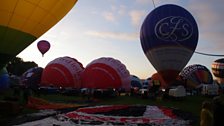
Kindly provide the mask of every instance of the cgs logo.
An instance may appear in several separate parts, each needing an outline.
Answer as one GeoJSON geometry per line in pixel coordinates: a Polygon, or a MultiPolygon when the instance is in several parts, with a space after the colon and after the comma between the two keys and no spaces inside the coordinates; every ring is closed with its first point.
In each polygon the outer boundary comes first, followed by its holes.
{"type": "Polygon", "coordinates": [[[189,20],[186,19],[186,18],[178,16],[172,16],[161,19],[157,22],[155,26],[154,31],[158,39],[165,41],[179,42],[184,41],[188,39],[192,36],[193,32],[193,27],[189,20]]]}

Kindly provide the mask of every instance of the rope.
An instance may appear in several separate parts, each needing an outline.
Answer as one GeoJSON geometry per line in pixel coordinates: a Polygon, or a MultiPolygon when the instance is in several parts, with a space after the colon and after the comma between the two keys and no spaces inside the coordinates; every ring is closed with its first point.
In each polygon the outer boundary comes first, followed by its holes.
{"type": "Polygon", "coordinates": [[[154,7],[155,9],[156,7],[154,1],[155,0],[152,0],[154,7]]]}
{"type": "Polygon", "coordinates": [[[207,56],[213,56],[220,57],[224,57],[224,55],[218,54],[211,54],[199,52],[195,51],[195,53],[207,56]]]}

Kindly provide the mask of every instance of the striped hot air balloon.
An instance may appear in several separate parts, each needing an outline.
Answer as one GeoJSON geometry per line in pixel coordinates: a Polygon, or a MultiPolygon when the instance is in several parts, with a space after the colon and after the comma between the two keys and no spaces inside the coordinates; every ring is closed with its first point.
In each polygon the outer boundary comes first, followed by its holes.
{"type": "Polygon", "coordinates": [[[201,84],[213,84],[213,78],[211,73],[208,68],[202,65],[198,64],[192,64],[194,65],[190,65],[185,68],[180,72],[179,76],[186,82],[186,86],[189,88],[194,89],[198,88],[202,86],[201,84]]]}
{"type": "Polygon", "coordinates": [[[220,84],[224,84],[224,58],[216,60],[212,63],[212,72],[214,76],[215,76],[218,83],[220,84]]]}
{"type": "Polygon", "coordinates": [[[123,88],[127,91],[129,91],[131,86],[130,85],[130,74],[125,65],[120,62],[119,60],[109,57],[103,57],[94,60],[86,66],[86,67],[82,75],[82,87],[85,88],[105,89],[112,88],[123,88]]]}
{"type": "Polygon", "coordinates": [[[64,57],[60,57],[53,60],[47,64],[42,73],[41,82],[41,86],[50,86],[66,88],[74,88],[79,89],[81,86],[81,73],[83,72],[84,68],[82,64],[80,62],[73,58],[66,56],[64,57]]]}
{"type": "Polygon", "coordinates": [[[170,4],[166,4],[155,8],[152,12],[148,14],[143,23],[141,29],[140,33],[140,37],[142,48],[146,56],[151,63],[167,84],[167,88],[174,81],[179,73],[185,66],[188,62],[193,54],[198,42],[198,29],[197,24],[193,16],[185,9],[179,6],[170,4]]]}

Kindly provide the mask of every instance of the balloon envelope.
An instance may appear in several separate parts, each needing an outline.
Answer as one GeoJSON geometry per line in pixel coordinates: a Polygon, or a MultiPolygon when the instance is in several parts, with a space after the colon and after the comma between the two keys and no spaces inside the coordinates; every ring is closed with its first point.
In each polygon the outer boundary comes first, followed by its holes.
{"type": "Polygon", "coordinates": [[[64,87],[77,88],[77,89],[81,87],[81,73],[82,73],[84,69],[82,64],[75,59],[70,57],[64,56],[66,57],[60,57],[55,59],[47,64],[43,71],[41,81],[41,86],[47,86],[64,87]]]}
{"type": "Polygon", "coordinates": [[[10,81],[8,73],[6,69],[7,68],[2,68],[0,71],[0,91],[4,90],[5,89],[9,88],[9,83],[10,81]]]}
{"type": "Polygon", "coordinates": [[[185,68],[180,72],[180,76],[186,84],[187,88],[196,89],[194,88],[198,88],[202,85],[200,84],[213,84],[213,78],[211,73],[208,69],[208,68],[202,65],[198,64],[194,64],[189,66],[188,66],[185,68]]]}
{"type": "Polygon", "coordinates": [[[143,23],[141,28],[140,35],[141,44],[144,52],[146,56],[151,63],[157,71],[163,78],[166,83],[172,83],[175,79],[178,74],[184,67],[190,59],[197,45],[198,39],[198,28],[196,22],[193,17],[188,11],[181,7],[176,5],[168,4],[156,8],[152,12],[148,14],[143,23]]]}
{"type": "Polygon", "coordinates": [[[123,88],[127,91],[131,90],[130,89],[130,76],[129,72],[126,68],[125,65],[120,62],[120,61],[113,58],[107,57],[103,57],[93,61],[87,65],[82,75],[82,87],[85,88],[105,89],[112,88],[123,88]]]}
{"type": "Polygon", "coordinates": [[[69,11],[75,4],[77,0],[65,0],[67,1],[61,0],[0,0],[0,56],[0,69],[10,60],[17,55],[29,45],[33,42],[53,26],[66,15],[69,11]]]}
{"type": "Polygon", "coordinates": [[[212,72],[213,74],[216,78],[219,84],[224,84],[224,59],[219,59],[215,61],[212,63],[212,72]]]}
{"type": "Polygon", "coordinates": [[[137,88],[141,89],[143,84],[142,83],[141,79],[138,77],[134,75],[131,75],[131,87],[133,88],[137,87],[137,88]]]}
{"type": "Polygon", "coordinates": [[[151,83],[152,87],[153,85],[157,85],[161,87],[159,88],[168,88],[168,86],[162,77],[159,73],[154,73],[151,77],[152,80],[151,81],[152,85],[151,83]]]}
{"type": "Polygon", "coordinates": [[[50,43],[49,42],[45,40],[42,40],[38,42],[37,45],[38,50],[41,52],[42,56],[50,49],[50,43]]]}
{"type": "Polygon", "coordinates": [[[21,80],[25,86],[30,88],[32,89],[36,89],[38,88],[41,81],[42,71],[43,73],[43,68],[41,67],[34,67],[27,70],[27,71],[22,74],[21,79],[21,80]]]}

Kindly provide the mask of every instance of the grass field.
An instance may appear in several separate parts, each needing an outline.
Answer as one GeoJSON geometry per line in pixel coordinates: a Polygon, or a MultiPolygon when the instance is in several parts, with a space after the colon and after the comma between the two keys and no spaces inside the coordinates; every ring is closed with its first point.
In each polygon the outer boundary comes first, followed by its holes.
{"type": "MultiPolygon", "coordinates": [[[[39,97],[47,100],[51,102],[69,103],[78,104],[84,104],[89,103],[89,105],[107,105],[118,104],[137,105],[152,105],[163,106],[180,109],[180,110],[191,113],[192,115],[196,117],[197,121],[197,124],[194,126],[199,125],[199,120],[200,116],[199,116],[201,108],[201,105],[204,100],[212,100],[212,98],[211,97],[199,96],[188,96],[180,100],[170,99],[151,99],[147,98],[144,99],[138,96],[120,96],[108,98],[101,98],[96,101],[98,102],[84,102],[88,99],[80,96],[66,96],[58,94],[59,95],[53,94],[49,95],[40,95],[39,97]]],[[[26,109],[26,108],[22,110],[19,115],[15,115],[17,116],[29,113],[37,112],[34,110],[26,109]]],[[[1,117],[0,121],[3,121],[1,120],[5,119],[6,122],[9,117],[5,118],[2,116],[0,116],[1,117]]],[[[19,100],[20,103],[18,104],[23,105],[23,100],[19,100]]],[[[2,98],[2,96],[0,96],[1,100],[2,98]]],[[[10,95],[10,93],[7,94],[10,95]]]]}
{"type": "MultiPolygon", "coordinates": [[[[137,105],[149,105],[164,106],[179,109],[185,112],[190,113],[194,116],[196,120],[195,119],[196,123],[195,126],[197,126],[199,125],[200,117],[201,105],[204,100],[208,100],[211,101],[212,99],[211,97],[207,97],[198,95],[199,96],[188,96],[183,99],[179,100],[171,99],[144,99],[140,97],[136,96],[121,96],[110,98],[102,98],[97,102],[89,103],[92,105],[111,105],[118,104],[137,105]]],[[[74,103],[78,103],[75,101],[81,101],[84,99],[81,97],[74,96],[70,96],[64,97],[66,96],[50,95],[46,95],[44,96],[40,96],[43,98],[49,100],[53,102],[57,102],[74,103]]]]}

